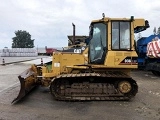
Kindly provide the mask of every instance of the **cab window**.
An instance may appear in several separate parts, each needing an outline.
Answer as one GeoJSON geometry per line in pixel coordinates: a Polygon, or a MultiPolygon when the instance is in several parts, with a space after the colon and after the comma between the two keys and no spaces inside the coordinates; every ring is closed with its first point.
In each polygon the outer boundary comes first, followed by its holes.
{"type": "Polygon", "coordinates": [[[113,21],[115,22],[112,22],[112,32],[111,30],[112,34],[111,36],[112,38],[112,42],[111,40],[112,45],[112,49],[128,49],[126,50],[130,49],[130,42],[131,44],[130,35],[130,22],[126,22],[120,21],[122,22],[117,21],[113,21]]]}

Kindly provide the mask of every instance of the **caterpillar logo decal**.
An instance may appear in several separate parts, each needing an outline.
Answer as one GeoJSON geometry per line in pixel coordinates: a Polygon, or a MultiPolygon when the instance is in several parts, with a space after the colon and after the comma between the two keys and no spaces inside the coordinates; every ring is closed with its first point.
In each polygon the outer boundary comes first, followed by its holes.
{"type": "Polygon", "coordinates": [[[79,49],[74,49],[74,53],[82,53],[83,50],[84,52],[85,48],[86,47],[83,47],[79,49]]]}
{"type": "Polygon", "coordinates": [[[119,65],[137,65],[138,64],[137,57],[127,57],[122,61],[121,62],[119,65]]]}
{"type": "Polygon", "coordinates": [[[83,47],[70,48],[66,50],[61,51],[63,52],[70,52],[78,54],[82,53],[87,47],[85,46],[81,46],[83,47]]]}
{"type": "Polygon", "coordinates": [[[74,49],[74,53],[81,53],[81,49],[74,49]]]}

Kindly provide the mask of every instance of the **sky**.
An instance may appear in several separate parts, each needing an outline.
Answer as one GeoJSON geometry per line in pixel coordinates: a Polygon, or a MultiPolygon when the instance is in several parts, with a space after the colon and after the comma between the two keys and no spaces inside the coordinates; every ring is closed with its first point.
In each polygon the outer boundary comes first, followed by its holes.
{"type": "Polygon", "coordinates": [[[102,0],[1,0],[0,9],[0,49],[6,47],[11,48],[12,42],[12,38],[15,37],[15,31],[20,30],[24,30],[30,33],[31,39],[35,39],[34,44],[36,48],[48,46],[46,47],[62,47],[67,46],[68,42],[67,35],[73,35],[73,30],[72,23],[76,24],[76,35],[89,35],[89,26],[91,21],[97,19],[102,19],[102,13],[105,13],[105,16],[109,17],[113,17],[130,18],[130,16],[134,16],[134,18],[143,18],[149,21],[150,28],[140,34],[144,37],[146,37],[153,34],[153,29],[160,26],[159,19],[160,21],[160,16],[158,12],[160,11],[160,0],[102,0]]]}

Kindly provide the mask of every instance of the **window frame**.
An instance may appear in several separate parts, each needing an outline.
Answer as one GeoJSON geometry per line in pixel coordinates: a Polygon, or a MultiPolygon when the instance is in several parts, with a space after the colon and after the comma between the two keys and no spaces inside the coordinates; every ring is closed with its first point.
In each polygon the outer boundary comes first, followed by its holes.
{"type": "Polygon", "coordinates": [[[122,51],[126,50],[129,51],[127,50],[131,50],[131,41],[132,43],[131,38],[131,21],[126,21],[120,20],[122,21],[118,20],[112,20],[111,23],[111,49],[113,50],[124,50],[122,51]],[[121,48],[120,41],[121,43],[121,38],[120,40],[121,35],[121,31],[120,26],[121,28],[120,24],[121,22],[125,22],[129,23],[129,30],[130,34],[129,32],[130,37],[129,44],[130,44],[129,48],[121,48]],[[118,44],[119,42],[118,47],[117,49],[115,48],[113,48],[113,43],[112,45],[113,41],[112,37],[114,36],[112,36],[113,28],[112,30],[113,26],[113,22],[117,22],[118,24],[118,44]]]}
{"type": "MultiPolygon", "coordinates": [[[[103,49],[104,55],[103,53],[100,60],[99,58],[99,62],[93,62],[96,61],[96,59],[94,60],[95,59],[91,60],[91,58],[90,53],[91,55],[90,49],[91,51],[90,47],[91,47],[89,43],[89,53],[88,57],[89,59],[89,63],[93,64],[92,63],[100,64],[104,64],[104,63],[106,52],[108,49],[108,24],[107,24],[104,22],[96,22],[98,23],[94,23],[89,26],[91,26],[95,24],[96,24],[100,23],[105,25],[105,38],[104,39],[105,41],[103,41],[104,42],[105,42],[105,44],[105,45],[103,43],[101,44],[105,46],[101,46],[101,47],[103,47],[103,49]]],[[[93,34],[93,32],[92,30],[90,34],[91,38],[90,36],[91,40],[89,41],[92,42],[94,32],[93,34]]],[[[101,40],[98,42],[102,42],[101,40]]]]}

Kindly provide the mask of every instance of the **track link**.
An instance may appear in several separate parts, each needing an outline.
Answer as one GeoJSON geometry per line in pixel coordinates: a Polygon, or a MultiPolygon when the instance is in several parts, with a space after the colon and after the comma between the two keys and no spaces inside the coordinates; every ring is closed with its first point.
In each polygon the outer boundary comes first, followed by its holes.
{"type": "Polygon", "coordinates": [[[138,87],[136,81],[134,80],[129,76],[123,73],[119,72],[106,72],[104,73],[88,73],[70,74],[66,74],[60,75],[53,79],[50,88],[51,94],[58,100],[81,101],[84,100],[129,100],[133,97],[135,96],[138,91],[138,87]]]}

